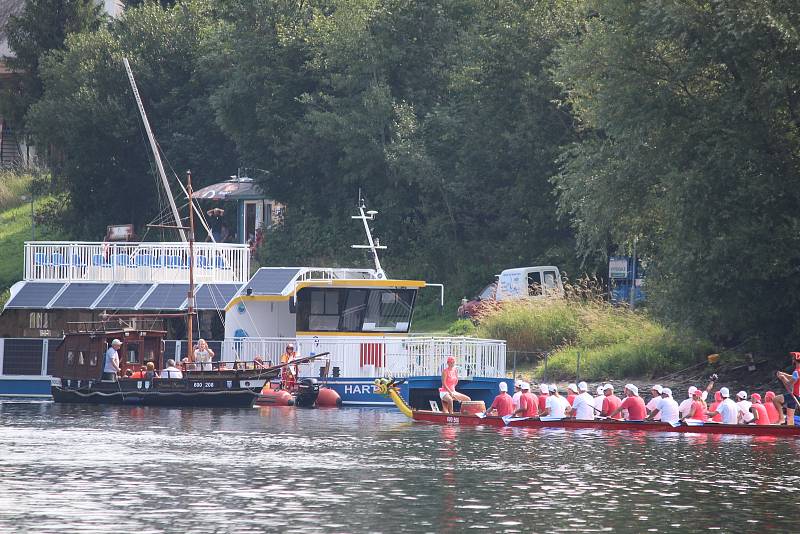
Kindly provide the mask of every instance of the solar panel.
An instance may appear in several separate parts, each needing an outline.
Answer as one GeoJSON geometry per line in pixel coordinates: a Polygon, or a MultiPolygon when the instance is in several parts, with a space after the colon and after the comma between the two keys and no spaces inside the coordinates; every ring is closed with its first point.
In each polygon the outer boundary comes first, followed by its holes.
{"type": "Polygon", "coordinates": [[[202,310],[219,310],[223,309],[230,299],[234,297],[241,284],[205,284],[197,290],[195,294],[195,308],[202,310]]]}
{"type": "Polygon", "coordinates": [[[45,308],[50,301],[63,286],[65,284],[50,282],[26,282],[13,298],[6,304],[6,308],[45,308]]]}
{"type": "Polygon", "coordinates": [[[112,310],[129,309],[134,309],[137,304],[152,286],[152,284],[134,284],[121,283],[114,284],[97,304],[94,309],[108,309],[112,310]]]}
{"type": "Polygon", "coordinates": [[[51,307],[58,309],[88,309],[108,285],[105,283],[71,283],[65,290],[56,300],[51,307]]]}
{"type": "Polygon", "coordinates": [[[143,310],[181,310],[183,303],[187,300],[188,284],[159,284],[156,288],[147,298],[139,308],[143,310]]]}
{"type": "Polygon", "coordinates": [[[300,269],[296,268],[261,268],[255,274],[241,289],[240,294],[245,294],[248,288],[252,288],[252,294],[257,295],[279,295],[291,280],[296,276],[300,269]]]}

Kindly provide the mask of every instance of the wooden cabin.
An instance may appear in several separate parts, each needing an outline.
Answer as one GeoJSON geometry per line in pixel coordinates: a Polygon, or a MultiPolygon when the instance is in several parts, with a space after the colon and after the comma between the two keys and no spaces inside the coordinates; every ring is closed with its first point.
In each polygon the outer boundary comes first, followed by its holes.
{"type": "Polygon", "coordinates": [[[105,354],[113,339],[120,339],[122,346],[118,351],[122,377],[127,370],[136,371],[152,360],[157,370],[163,368],[164,338],[166,333],[162,330],[143,330],[127,328],[107,329],[108,330],[88,328],[67,333],[57,348],[51,372],[52,376],[64,379],[93,380],[100,380],[102,376],[105,354]]]}

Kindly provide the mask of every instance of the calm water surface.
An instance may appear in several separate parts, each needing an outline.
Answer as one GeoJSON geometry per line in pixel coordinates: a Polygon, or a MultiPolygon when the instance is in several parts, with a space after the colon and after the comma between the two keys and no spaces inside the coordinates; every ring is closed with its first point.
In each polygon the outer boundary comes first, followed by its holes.
{"type": "Polygon", "coordinates": [[[712,530],[727,532],[797,531],[795,496],[800,492],[800,440],[583,431],[463,428],[411,423],[393,409],[302,410],[291,408],[262,408],[235,410],[102,407],[2,401],[0,405],[0,532],[295,532],[459,532],[469,529],[514,532],[600,531],[653,532],[712,530]]]}

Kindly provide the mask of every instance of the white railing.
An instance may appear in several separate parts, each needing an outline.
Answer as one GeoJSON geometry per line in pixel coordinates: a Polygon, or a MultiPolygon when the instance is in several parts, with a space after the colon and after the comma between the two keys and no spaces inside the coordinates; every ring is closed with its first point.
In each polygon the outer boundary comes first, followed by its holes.
{"type": "MultiPolygon", "coordinates": [[[[478,376],[493,377],[506,377],[506,341],[456,337],[389,336],[339,337],[321,337],[280,338],[228,338],[223,342],[222,353],[224,360],[252,361],[255,356],[261,356],[263,360],[277,364],[288,342],[295,344],[299,356],[329,352],[330,369],[338,367],[340,377],[419,376],[439,376],[449,355],[456,357],[460,378],[467,379],[478,376]]],[[[324,360],[301,365],[301,376],[319,376],[319,369],[325,365],[324,360]]]]}
{"type": "MultiPolygon", "coordinates": [[[[188,243],[174,242],[108,243],[96,242],[25,242],[25,281],[106,281],[189,282],[188,243]]],[[[194,243],[194,278],[197,283],[244,283],[249,279],[250,254],[247,244],[194,243]]]]}
{"type": "Polygon", "coordinates": [[[357,269],[335,268],[310,268],[302,272],[298,277],[296,282],[315,280],[355,279],[377,279],[376,272],[371,269],[357,269]]]}

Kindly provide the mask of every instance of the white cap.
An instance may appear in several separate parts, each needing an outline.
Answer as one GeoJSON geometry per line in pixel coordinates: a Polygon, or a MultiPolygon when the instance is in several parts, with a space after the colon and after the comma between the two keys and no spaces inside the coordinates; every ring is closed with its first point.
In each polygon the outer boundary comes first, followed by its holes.
{"type": "Polygon", "coordinates": [[[578,392],[578,388],[576,384],[574,383],[570,383],[568,386],[568,390],[573,391],[577,393],[578,392]]]}
{"type": "Polygon", "coordinates": [[[625,385],[625,388],[632,392],[634,395],[638,395],[638,387],[630,383],[625,385]]]}
{"type": "Polygon", "coordinates": [[[521,386],[523,382],[520,380],[516,380],[515,383],[514,387],[517,388],[521,388],[521,386]]]}
{"type": "Polygon", "coordinates": [[[721,387],[719,391],[721,396],[724,398],[729,398],[730,394],[729,389],[726,387],[721,387]]]}
{"type": "Polygon", "coordinates": [[[604,391],[603,386],[601,385],[599,385],[596,390],[596,391],[598,395],[602,395],[604,391]]]}
{"type": "Polygon", "coordinates": [[[672,390],[669,388],[662,388],[661,394],[663,395],[667,395],[669,397],[673,396],[672,395],[672,390]]]}
{"type": "Polygon", "coordinates": [[[111,341],[111,346],[122,345],[122,343],[118,338],[117,340],[116,338],[111,341]]]}
{"type": "Polygon", "coordinates": [[[690,397],[699,389],[694,386],[690,386],[688,390],[688,394],[690,397]]]}
{"type": "Polygon", "coordinates": [[[577,383],[577,387],[580,392],[586,392],[588,389],[588,384],[584,381],[577,383]]]}
{"type": "Polygon", "coordinates": [[[656,391],[659,394],[661,394],[663,390],[663,388],[661,385],[655,384],[657,385],[653,385],[651,389],[652,390],[656,391]]]}
{"type": "Polygon", "coordinates": [[[608,390],[612,390],[612,392],[614,388],[612,387],[614,386],[609,383],[606,383],[603,387],[603,391],[608,390]]]}
{"type": "Polygon", "coordinates": [[[526,382],[522,382],[520,386],[521,390],[530,390],[530,384],[526,382]]]}
{"type": "Polygon", "coordinates": [[[501,381],[499,384],[499,390],[502,392],[507,392],[508,390],[508,386],[506,382],[505,381],[501,381]]]}
{"type": "Polygon", "coordinates": [[[747,399],[748,393],[747,395],[746,391],[741,390],[743,391],[739,391],[736,396],[741,399],[747,399]]]}
{"type": "Polygon", "coordinates": [[[550,384],[549,387],[549,392],[553,393],[558,391],[557,385],[555,384],[550,384]]]}
{"type": "Polygon", "coordinates": [[[541,384],[540,385],[540,389],[541,393],[546,394],[548,393],[548,388],[547,384],[543,383],[541,384]]]}

